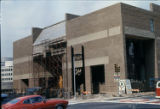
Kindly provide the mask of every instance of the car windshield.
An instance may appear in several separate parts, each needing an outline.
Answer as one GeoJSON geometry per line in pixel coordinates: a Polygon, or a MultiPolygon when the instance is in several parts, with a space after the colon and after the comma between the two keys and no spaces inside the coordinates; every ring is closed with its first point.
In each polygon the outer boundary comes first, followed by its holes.
{"type": "Polygon", "coordinates": [[[14,99],[10,101],[7,103],[14,104],[15,104],[19,102],[21,100],[19,99],[14,99]]]}

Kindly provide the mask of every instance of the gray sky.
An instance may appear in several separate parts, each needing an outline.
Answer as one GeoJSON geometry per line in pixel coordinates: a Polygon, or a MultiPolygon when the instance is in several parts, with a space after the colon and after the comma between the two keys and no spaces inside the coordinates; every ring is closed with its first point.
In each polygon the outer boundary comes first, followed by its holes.
{"type": "MultiPolygon", "coordinates": [[[[6,1],[1,1],[1,18],[0,20],[2,25],[1,26],[1,53],[2,57],[12,57],[13,55],[13,41],[23,38],[31,34],[31,31],[32,27],[40,27],[42,28],[53,24],[62,20],[64,20],[65,14],[66,13],[71,13],[79,15],[83,15],[94,11],[111,5],[122,1],[115,1],[96,0],[87,0],[89,1],[81,0],[76,1],[68,0],[70,1],[54,0],[4,0],[6,1]]],[[[123,1],[123,3],[125,3],[138,7],[149,10],[149,4],[152,2],[160,5],[160,1],[147,1],[149,0],[143,1],[133,1],[129,0],[127,1],[123,1]]]]}

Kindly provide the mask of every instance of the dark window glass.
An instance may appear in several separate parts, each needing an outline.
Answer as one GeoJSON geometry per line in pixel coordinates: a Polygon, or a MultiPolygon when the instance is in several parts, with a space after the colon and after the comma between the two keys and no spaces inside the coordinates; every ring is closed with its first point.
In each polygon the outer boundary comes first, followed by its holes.
{"type": "Polygon", "coordinates": [[[38,103],[43,101],[43,98],[41,97],[33,97],[35,98],[31,98],[32,103],[38,103]]]}
{"type": "Polygon", "coordinates": [[[14,99],[10,101],[7,103],[14,104],[15,104],[19,102],[21,100],[19,99],[14,99]]]}
{"type": "Polygon", "coordinates": [[[152,19],[150,19],[150,31],[153,32],[154,32],[154,20],[152,19]]]}
{"type": "Polygon", "coordinates": [[[23,103],[24,104],[31,104],[30,101],[30,99],[26,99],[28,100],[24,100],[23,103]]]}

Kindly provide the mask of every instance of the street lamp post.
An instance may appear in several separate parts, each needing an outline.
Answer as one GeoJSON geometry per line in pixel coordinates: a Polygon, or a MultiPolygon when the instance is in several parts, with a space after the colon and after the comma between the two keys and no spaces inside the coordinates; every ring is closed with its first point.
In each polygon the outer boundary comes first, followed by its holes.
{"type": "Polygon", "coordinates": [[[74,75],[74,99],[76,99],[76,80],[75,67],[75,56],[73,56],[73,60],[74,64],[73,69],[74,73],[73,71],[74,75]]]}

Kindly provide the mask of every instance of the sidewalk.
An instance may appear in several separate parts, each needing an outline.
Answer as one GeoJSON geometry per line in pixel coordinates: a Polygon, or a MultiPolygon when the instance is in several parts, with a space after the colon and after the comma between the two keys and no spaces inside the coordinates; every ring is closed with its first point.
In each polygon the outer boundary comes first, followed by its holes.
{"type": "Polygon", "coordinates": [[[103,94],[94,95],[86,96],[80,96],[75,99],[74,98],[70,99],[68,99],[70,105],[75,104],[83,103],[94,102],[104,102],[114,100],[124,99],[129,98],[144,97],[150,96],[153,97],[155,96],[155,92],[145,92],[141,93],[136,93],[129,95],[114,96],[109,95],[105,94],[101,95],[103,94]]]}

